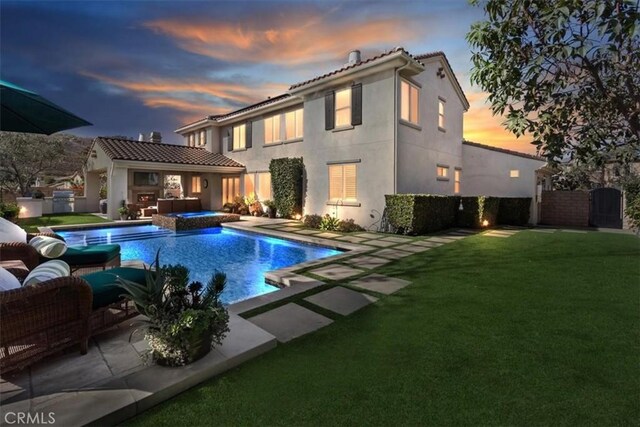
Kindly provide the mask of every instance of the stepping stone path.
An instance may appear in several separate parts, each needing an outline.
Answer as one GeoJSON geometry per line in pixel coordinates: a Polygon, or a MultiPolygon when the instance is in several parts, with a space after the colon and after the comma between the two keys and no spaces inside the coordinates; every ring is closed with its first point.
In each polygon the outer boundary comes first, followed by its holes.
{"type": "Polygon", "coordinates": [[[521,230],[504,230],[500,229],[502,230],[491,230],[487,232],[483,233],[483,236],[496,237],[506,238],[518,233],[521,230]]]}
{"type": "Polygon", "coordinates": [[[427,251],[433,249],[430,247],[428,247],[412,243],[412,244],[402,246],[401,249],[404,251],[409,251],[413,253],[419,253],[427,251]]]}
{"type": "Polygon", "coordinates": [[[585,234],[588,232],[584,230],[583,230],[563,229],[559,231],[573,233],[583,234],[585,234]]]}
{"type": "Polygon", "coordinates": [[[384,258],[380,258],[372,256],[361,256],[359,257],[352,258],[346,261],[347,262],[355,266],[360,268],[373,269],[381,266],[392,261],[384,258]]]}
{"type": "Polygon", "coordinates": [[[397,243],[409,243],[414,239],[409,238],[399,237],[395,237],[391,236],[393,237],[386,237],[379,240],[383,241],[397,243]]]}
{"type": "Polygon", "coordinates": [[[295,231],[295,232],[299,234],[306,235],[316,234],[321,232],[320,230],[308,229],[299,229],[295,231]]]}
{"type": "Polygon", "coordinates": [[[397,259],[412,255],[412,254],[413,253],[404,251],[397,249],[393,248],[395,249],[384,249],[373,253],[373,255],[378,256],[380,256],[391,259],[397,259]]]}
{"type": "Polygon", "coordinates": [[[369,245],[370,245],[378,247],[382,247],[384,248],[397,245],[398,244],[393,242],[382,240],[370,240],[363,243],[369,245]]]}
{"type": "Polygon", "coordinates": [[[336,240],[345,241],[358,244],[363,242],[367,240],[367,239],[361,237],[355,236],[344,236],[336,239],[336,240]]]}
{"type": "Polygon", "coordinates": [[[314,236],[314,237],[329,238],[334,238],[342,236],[339,234],[329,232],[324,232],[314,236]]]}
{"type": "Polygon", "coordinates": [[[417,245],[431,248],[436,247],[443,245],[443,243],[439,243],[427,240],[424,240],[420,241],[416,241],[410,244],[413,245],[417,245]]]}
{"type": "Polygon", "coordinates": [[[535,228],[537,229],[532,229],[528,231],[543,233],[554,233],[558,230],[554,229],[549,229],[535,228]]]}
{"type": "Polygon", "coordinates": [[[375,297],[358,292],[339,286],[308,297],[304,300],[323,308],[332,311],[341,315],[346,316],[376,301],[375,297]]]}
{"type": "Polygon", "coordinates": [[[450,239],[448,239],[441,236],[436,236],[425,239],[424,241],[439,243],[450,243],[454,240],[450,239]]]}
{"type": "Polygon", "coordinates": [[[276,337],[278,341],[283,343],[315,331],[332,323],[333,321],[326,317],[293,303],[288,304],[258,315],[248,319],[252,323],[276,337]]]}
{"type": "Polygon", "coordinates": [[[366,290],[388,295],[392,294],[405,287],[411,283],[411,282],[401,279],[386,276],[378,274],[371,274],[355,281],[350,282],[349,285],[366,290]]]}
{"type": "Polygon", "coordinates": [[[337,264],[331,264],[324,267],[317,269],[308,271],[310,273],[332,280],[340,280],[360,274],[365,271],[353,268],[337,264]]]}
{"type": "Polygon", "coordinates": [[[285,227],[276,229],[279,231],[290,232],[296,232],[300,230],[300,228],[299,227],[291,226],[287,226],[285,227]]]}
{"type": "Polygon", "coordinates": [[[379,239],[385,236],[383,235],[385,234],[366,233],[357,233],[356,236],[368,239],[379,239]]]}

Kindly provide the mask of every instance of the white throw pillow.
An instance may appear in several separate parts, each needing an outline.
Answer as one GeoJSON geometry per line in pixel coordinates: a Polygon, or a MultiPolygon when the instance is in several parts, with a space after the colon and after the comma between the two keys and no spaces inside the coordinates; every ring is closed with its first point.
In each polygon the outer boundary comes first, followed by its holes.
{"type": "Polygon", "coordinates": [[[66,262],[59,260],[51,260],[39,265],[30,272],[24,281],[23,286],[32,286],[42,282],[57,278],[70,276],[70,267],[66,262]]]}
{"type": "Polygon", "coordinates": [[[58,258],[64,254],[67,250],[67,246],[65,242],[56,238],[47,236],[35,236],[29,241],[29,245],[33,246],[38,252],[42,256],[46,258],[58,258]]]}
{"type": "Polygon", "coordinates": [[[26,243],[27,235],[26,231],[17,225],[3,218],[0,218],[0,243],[9,242],[22,242],[26,243]]]}
{"type": "Polygon", "coordinates": [[[2,267],[0,267],[0,291],[5,291],[20,288],[20,283],[16,277],[11,273],[2,267]]]}

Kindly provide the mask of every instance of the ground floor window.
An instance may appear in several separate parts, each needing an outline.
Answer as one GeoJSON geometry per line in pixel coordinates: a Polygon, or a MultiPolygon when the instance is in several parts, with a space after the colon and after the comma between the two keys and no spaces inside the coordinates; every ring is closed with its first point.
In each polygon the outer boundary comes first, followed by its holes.
{"type": "Polygon", "coordinates": [[[191,177],[191,192],[194,193],[201,193],[201,176],[199,175],[195,175],[191,177]]]}
{"type": "Polygon", "coordinates": [[[517,169],[513,169],[511,170],[510,171],[510,177],[513,178],[519,178],[519,170],[517,169]]]}
{"type": "Polygon", "coordinates": [[[355,163],[346,164],[329,165],[329,200],[335,201],[339,200],[346,201],[353,201],[357,200],[357,167],[355,163]]]}
{"type": "Polygon", "coordinates": [[[458,168],[457,167],[454,171],[454,192],[455,194],[459,194],[461,190],[461,176],[462,170],[458,168]]]}
{"type": "Polygon", "coordinates": [[[183,192],[182,179],[181,175],[168,174],[164,176],[164,198],[182,198],[184,194],[183,192]]]}
{"type": "Polygon", "coordinates": [[[248,173],[244,175],[244,194],[246,197],[250,197],[254,195],[255,195],[255,174],[253,173],[248,173]]]}
{"type": "Polygon", "coordinates": [[[235,197],[240,195],[240,177],[222,177],[222,200],[223,204],[229,203],[233,202],[235,197]]]}

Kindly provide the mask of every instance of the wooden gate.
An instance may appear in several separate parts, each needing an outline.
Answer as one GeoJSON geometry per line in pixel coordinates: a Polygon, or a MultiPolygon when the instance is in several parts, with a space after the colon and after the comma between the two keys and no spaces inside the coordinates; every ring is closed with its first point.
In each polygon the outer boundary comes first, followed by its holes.
{"type": "Polygon", "coordinates": [[[621,192],[614,188],[599,188],[590,191],[590,210],[589,221],[590,225],[596,227],[615,228],[622,229],[621,200],[621,192]]]}

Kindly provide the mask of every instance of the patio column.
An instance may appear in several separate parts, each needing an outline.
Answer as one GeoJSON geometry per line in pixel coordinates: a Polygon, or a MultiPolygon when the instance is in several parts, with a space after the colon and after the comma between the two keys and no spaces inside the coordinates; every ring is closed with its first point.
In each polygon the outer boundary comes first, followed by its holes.
{"type": "Polygon", "coordinates": [[[99,206],[100,178],[100,172],[89,172],[85,170],[84,173],[84,180],[85,184],[84,191],[84,195],[86,198],[86,210],[89,212],[100,212],[99,206]]]}
{"type": "Polygon", "coordinates": [[[108,184],[108,207],[107,214],[110,219],[120,219],[117,210],[121,205],[123,200],[127,202],[128,184],[128,172],[127,168],[118,167],[113,164],[111,164],[108,170],[107,180],[108,184]]]}

